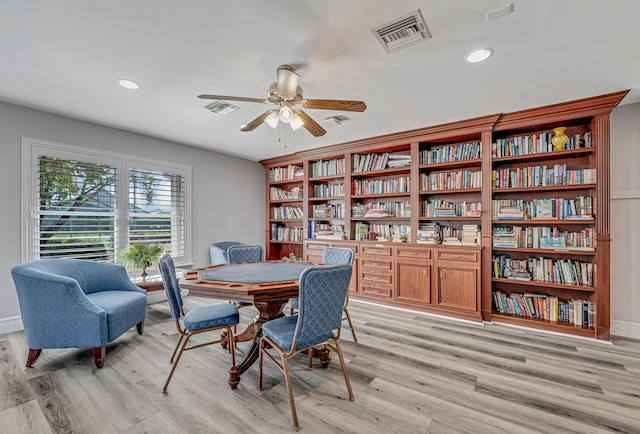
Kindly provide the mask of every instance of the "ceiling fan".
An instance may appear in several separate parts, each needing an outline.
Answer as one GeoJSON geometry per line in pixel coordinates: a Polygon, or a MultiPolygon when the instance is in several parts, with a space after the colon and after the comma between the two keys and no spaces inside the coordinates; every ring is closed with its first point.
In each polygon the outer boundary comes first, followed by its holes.
{"type": "Polygon", "coordinates": [[[204,94],[197,96],[202,99],[209,99],[251,102],[276,105],[277,107],[266,111],[256,118],[241,128],[241,131],[252,131],[264,122],[275,129],[279,122],[289,123],[294,131],[303,127],[316,137],[324,135],[327,131],[303,111],[297,108],[350,111],[361,112],[365,111],[367,107],[365,103],[361,101],[314,99],[304,99],[302,89],[298,84],[300,77],[291,66],[282,65],[277,68],[277,81],[268,86],[266,99],[204,94]]]}

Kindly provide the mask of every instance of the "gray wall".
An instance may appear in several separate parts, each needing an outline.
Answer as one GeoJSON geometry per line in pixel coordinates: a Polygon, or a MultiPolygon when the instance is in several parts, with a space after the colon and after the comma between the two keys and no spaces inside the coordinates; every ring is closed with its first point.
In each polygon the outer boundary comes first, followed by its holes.
{"type": "MultiPolygon", "coordinates": [[[[0,219],[5,235],[3,247],[0,251],[0,334],[16,330],[16,324],[20,325],[18,304],[9,268],[20,262],[20,137],[24,136],[79,146],[189,165],[193,167],[192,205],[193,237],[193,260],[196,265],[208,263],[208,243],[215,240],[235,240],[264,245],[265,179],[263,168],[257,163],[63,117],[0,102],[0,184],[2,188],[1,202],[4,207],[0,219]]],[[[612,334],[640,338],[640,103],[617,107],[612,114],[611,131],[611,181],[612,261],[611,302],[612,334]]]]}
{"type": "Polygon", "coordinates": [[[264,246],[265,198],[265,170],[259,163],[178,144],[120,130],[97,125],[18,106],[0,102],[0,168],[1,202],[0,222],[5,234],[0,254],[0,334],[15,330],[16,324],[21,328],[18,303],[9,269],[21,261],[20,218],[20,172],[21,140],[22,136],[82,147],[114,152],[127,155],[192,166],[192,260],[197,265],[209,264],[208,244],[215,241],[236,240],[264,246]]]}
{"type": "Polygon", "coordinates": [[[611,234],[612,238],[611,253],[611,334],[632,337],[640,339],[640,103],[617,107],[612,114],[611,123],[611,234]]]}

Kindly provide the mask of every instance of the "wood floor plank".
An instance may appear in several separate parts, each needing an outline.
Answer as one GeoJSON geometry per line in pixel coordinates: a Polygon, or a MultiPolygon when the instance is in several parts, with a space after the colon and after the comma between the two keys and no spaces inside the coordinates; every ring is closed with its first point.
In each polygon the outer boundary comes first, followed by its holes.
{"type": "MultiPolygon", "coordinates": [[[[336,354],[328,369],[322,369],[317,360],[310,372],[304,354],[291,359],[291,377],[302,432],[397,433],[571,433],[640,432],[640,341],[614,337],[610,344],[498,324],[479,324],[353,301],[349,308],[358,336],[356,344],[346,323],[342,327],[342,347],[356,400],[350,402],[336,354]]],[[[245,372],[236,391],[226,384],[231,355],[217,344],[185,352],[166,395],[161,390],[171,368],[169,358],[179,337],[165,300],[148,306],[144,335],[140,336],[132,329],[108,346],[104,369],[95,369],[90,349],[44,350],[34,368],[24,368],[28,348],[22,331],[0,336],[0,432],[19,433],[77,432],[82,433],[258,433],[293,432],[287,390],[281,371],[265,360],[264,391],[257,389],[257,363],[245,372]]],[[[185,309],[228,301],[185,297],[185,309]]],[[[252,322],[257,310],[252,307],[240,309],[240,330],[252,322]]],[[[237,344],[237,361],[245,355],[250,343],[237,344]]]]}

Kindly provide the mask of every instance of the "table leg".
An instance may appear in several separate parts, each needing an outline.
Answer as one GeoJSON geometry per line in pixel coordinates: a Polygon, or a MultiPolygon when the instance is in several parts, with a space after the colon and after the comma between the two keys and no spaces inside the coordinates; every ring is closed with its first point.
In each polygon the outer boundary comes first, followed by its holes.
{"type": "Polygon", "coordinates": [[[235,368],[230,368],[228,383],[231,389],[236,389],[240,381],[240,375],[246,371],[259,357],[259,347],[262,334],[261,327],[266,321],[277,318],[284,315],[283,308],[288,300],[274,302],[272,301],[258,302],[253,303],[260,313],[253,325],[248,327],[241,335],[246,341],[251,338],[246,334],[249,328],[253,328],[253,342],[242,362],[235,368]]]}

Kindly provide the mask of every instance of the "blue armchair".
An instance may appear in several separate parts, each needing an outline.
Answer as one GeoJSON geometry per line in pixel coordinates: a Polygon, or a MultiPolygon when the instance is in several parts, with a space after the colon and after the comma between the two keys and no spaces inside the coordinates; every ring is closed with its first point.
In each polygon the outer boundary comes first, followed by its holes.
{"type": "Polygon", "coordinates": [[[209,246],[210,253],[211,265],[225,264],[229,262],[228,260],[227,253],[228,248],[232,246],[243,245],[247,245],[241,242],[231,241],[224,241],[222,242],[211,243],[209,246]]]}
{"type": "Polygon", "coordinates": [[[146,292],[131,282],[124,267],[120,265],[75,259],[47,259],[25,263],[14,267],[11,271],[17,292],[29,353],[26,366],[31,368],[43,349],[60,348],[92,348],[95,365],[99,368],[103,367],[106,351],[106,344],[113,341],[136,324],[138,333],[142,335],[147,308],[146,292]]]}

